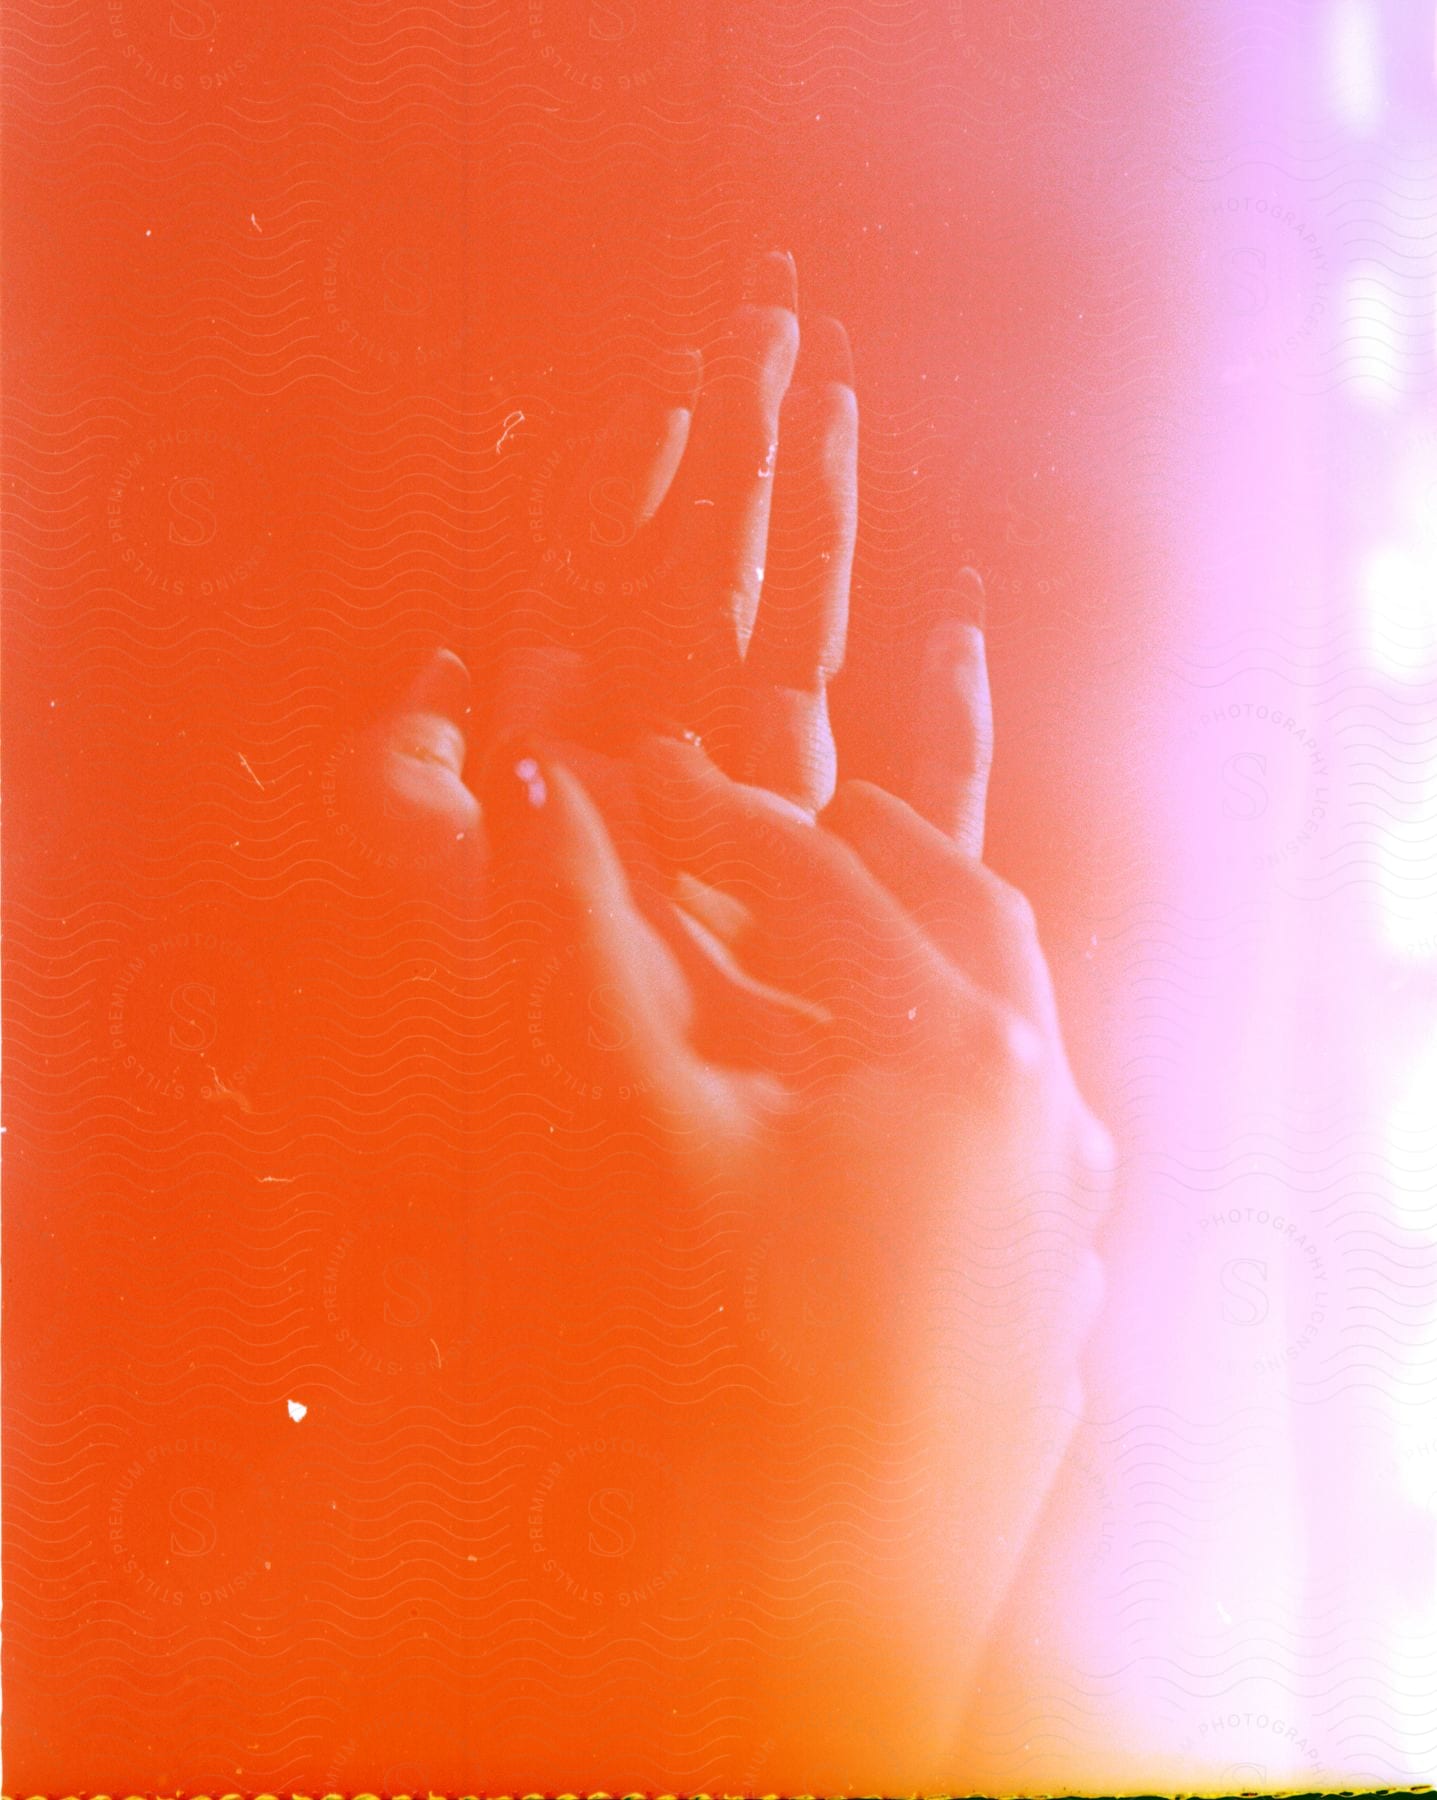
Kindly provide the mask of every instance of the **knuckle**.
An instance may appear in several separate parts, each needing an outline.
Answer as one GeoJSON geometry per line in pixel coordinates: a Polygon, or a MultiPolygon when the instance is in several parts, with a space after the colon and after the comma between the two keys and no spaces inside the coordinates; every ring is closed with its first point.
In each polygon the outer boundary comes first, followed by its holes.
{"type": "Polygon", "coordinates": [[[1080,1163],[1086,1173],[1105,1182],[1111,1182],[1116,1174],[1117,1154],[1116,1143],[1110,1131],[1087,1109],[1083,1107],[1079,1122],[1078,1153],[1080,1163]]]}
{"type": "Polygon", "coordinates": [[[1046,1061],[1046,1046],[1042,1033],[1031,1021],[1016,1011],[1005,1009],[1000,1026],[1000,1039],[1003,1064],[1014,1077],[1026,1080],[1038,1076],[1046,1061]]]}
{"type": "Polygon", "coordinates": [[[1096,1233],[1112,1213],[1116,1188],[1117,1149],[1113,1137],[1082,1103],[1078,1101],[1070,1145],[1066,1191],[1074,1220],[1089,1238],[1096,1233]]]}
{"type": "Polygon", "coordinates": [[[1014,938],[1027,943],[1035,943],[1037,939],[1037,922],[1032,904],[1026,895],[1000,878],[993,876],[990,891],[994,908],[1005,932],[1014,938]]]}
{"type": "Polygon", "coordinates": [[[1001,1091],[1027,1086],[1039,1077],[1046,1062],[1046,1044],[1038,1027],[1016,1010],[1002,1004],[992,1003],[978,1009],[973,1024],[972,1039],[975,1058],[1001,1091]]]}

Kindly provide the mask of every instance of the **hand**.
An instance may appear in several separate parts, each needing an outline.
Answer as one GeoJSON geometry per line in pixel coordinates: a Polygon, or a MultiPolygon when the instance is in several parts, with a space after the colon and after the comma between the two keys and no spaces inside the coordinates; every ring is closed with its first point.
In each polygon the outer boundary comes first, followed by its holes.
{"type": "MultiPolygon", "coordinates": [[[[978,861],[990,738],[981,634],[962,624],[934,631],[916,711],[928,734],[906,777],[911,802],[859,781],[842,784],[818,823],[796,804],[724,774],[700,748],[669,737],[646,740],[634,759],[649,853],[665,876],[675,930],[657,921],[653,864],[630,853],[632,821],[616,836],[579,777],[542,744],[491,780],[498,857],[542,902],[547,929],[576,962],[570,990],[617,995],[627,1025],[613,1078],[636,1102],[656,1167],[654,1234],[676,1217],[722,1222],[742,1243],[742,1330],[765,1395],[741,1430],[755,1466],[739,1515],[704,1551],[724,1593],[752,1593],[763,1624],[751,1672],[776,1750],[769,1785],[952,1784],[948,1756],[978,1652],[1012,1578],[1081,1406],[1078,1364],[1101,1288],[1091,1242],[1105,1202],[1111,1146],[1077,1092],[1061,1042],[1051,987],[1027,903],[978,861]],[[822,1608],[782,1560],[763,1566],[779,1517],[766,1512],[764,1466],[803,1463],[806,1542],[839,1559],[847,1601],[822,1608]],[[820,1419],[850,1420],[845,1441],[860,1447],[828,1475],[808,1445],[820,1419]],[[689,905],[692,883],[735,909],[721,937],[689,905]],[[814,1768],[812,1735],[792,1736],[816,1715],[828,1722],[833,1768],[814,1768]]],[[[595,1290],[622,1281],[624,1248],[585,1251],[595,1290]]],[[[576,1056],[586,1017],[568,1021],[576,1056]]],[[[551,1042],[566,1028],[551,1011],[551,1042]]]]}
{"type": "Polygon", "coordinates": [[[487,867],[487,842],[473,789],[492,747],[528,730],[585,750],[591,775],[594,753],[623,751],[633,736],[659,728],[693,732],[733,771],[815,812],[833,793],[836,765],[826,689],[842,663],[856,520],[857,414],[847,337],[838,321],[821,317],[807,329],[800,354],[793,259],[774,252],[760,262],[752,299],[737,309],[706,365],[695,350],[670,357],[668,393],[638,390],[619,408],[574,486],[571,511],[602,482],[628,495],[634,524],[670,575],[633,618],[597,600],[575,635],[593,640],[596,655],[559,645],[535,647],[510,656],[477,758],[474,752],[468,671],[452,650],[435,650],[355,744],[352,768],[372,837],[387,864],[472,887],[487,867]]]}

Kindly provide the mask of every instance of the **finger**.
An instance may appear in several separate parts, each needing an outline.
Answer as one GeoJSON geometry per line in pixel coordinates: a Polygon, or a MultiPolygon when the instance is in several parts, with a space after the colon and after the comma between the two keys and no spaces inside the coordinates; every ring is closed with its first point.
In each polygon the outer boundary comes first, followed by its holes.
{"type": "MultiPolygon", "coordinates": [[[[988,783],[993,751],[993,720],[982,625],[964,617],[949,617],[935,626],[928,636],[919,675],[909,767],[901,791],[915,809],[971,856],[979,857],[982,850],[988,783]]],[[[982,584],[974,571],[964,571],[963,586],[954,602],[972,614],[982,601],[982,584]]]]}
{"type": "Polygon", "coordinates": [[[635,760],[635,780],[661,860],[741,899],[754,921],[735,946],[740,962],[760,979],[830,1010],[871,1046],[919,1038],[949,1019],[955,987],[953,973],[846,844],[776,797],[727,779],[702,752],[675,739],[654,738],[643,743],[635,760]]]}
{"type": "Polygon", "coordinates": [[[588,733],[598,741],[618,746],[637,729],[653,729],[647,713],[656,653],[652,595],[674,565],[664,529],[654,519],[669,492],[687,446],[702,365],[700,352],[689,349],[666,352],[661,359],[661,385],[646,385],[629,394],[591,448],[569,491],[553,555],[560,564],[572,641],[589,656],[594,679],[595,710],[588,733]]]}
{"type": "Polygon", "coordinates": [[[414,714],[445,722],[462,746],[472,698],[472,684],[468,668],[454,651],[444,647],[436,647],[424,655],[397,697],[395,711],[399,714],[414,714]]]}
{"type": "Polygon", "coordinates": [[[708,360],[682,469],[670,497],[677,573],[670,602],[659,622],[669,649],[664,676],[683,723],[706,732],[721,729],[757,613],[763,578],[781,410],[797,356],[796,277],[791,257],[774,253],[761,263],[752,301],[737,308],[724,339],[708,360]]]}
{"type": "Polygon", "coordinates": [[[606,1052],[619,1059],[632,1085],[680,1107],[701,1105],[704,1070],[688,1044],[693,1012],[691,991],[669,948],[636,903],[604,820],[578,778],[546,751],[530,750],[509,764],[491,769],[483,794],[496,863],[503,865],[506,887],[534,901],[544,923],[533,952],[556,941],[573,954],[574,976],[562,997],[551,992],[545,1027],[549,1041],[563,1041],[579,1058],[590,1034],[592,998],[602,993],[625,1020],[621,1043],[606,1052]]]}
{"type": "Polygon", "coordinates": [[[739,778],[785,795],[816,812],[832,797],[837,765],[827,701],[827,685],[842,665],[847,635],[849,595],[857,521],[858,418],[851,354],[842,324],[823,317],[805,330],[795,379],[782,411],[783,457],[776,475],[767,561],[760,608],[744,667],[740,737],[731,766],[739,778]]]}
{"type": "Polygon", "coordinates": [[[355,743],[355,771],[366,828],[392,865],[458,869],[483,853],[478,803],[463,781],[471,685],[468,669],[451,650],[437,648],[424,654],[394,699],[355,743]]]}
{"type": "Polygon", "coordinates": [[[699,1053],[724,1066],[762,1070],[781,1079],[799,1077],[812,1066],[816,1049],[833,1028],[834,1016],[830,1010],[760,980],[741,965],[733,947],[738,934],[728,925],[714,928],[712,899],[697,909],[685,903],[691,888],[681,883],[678,898],[669,909],[670,925],[661,918],[657,921],[692,985],[696,1006],[694,1044],[699,1053]]]}
{"type": "Polygon", "coordinates": [[[702,373],[702,356],[697,349],[666,350],[660,357],[661,388],[638,387],[622,401],[583,462],[569,497],[565,520],[567,541],[599,551],[625,549],[635,534],[652,520],[670,489],[685,450],[702,373]]]}
{"type": "Polygon", "coordinates": [[[1039,942],[1031,908],[1023,896],[898,798],[867,782],[842,782],[821,822],[848,843],[945,955],[953,960],[981,990],[997,997],[1037,1023],[1056,1025],[1056,1009],[1048,970],[1039,942]]]}

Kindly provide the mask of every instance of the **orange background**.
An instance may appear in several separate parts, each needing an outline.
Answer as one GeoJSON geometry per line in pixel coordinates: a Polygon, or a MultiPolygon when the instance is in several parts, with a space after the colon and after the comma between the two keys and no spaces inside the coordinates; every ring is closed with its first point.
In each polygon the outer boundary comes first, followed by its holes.
{"type": "MultiPolygon", "coordinates": [[[[516,1120],[481,965],[440,911],[397,889],[343,783],[346,735],[427,643],[453,643],[485,686],[502,646],[566,626],[572,601],[545,576],[547,492],[658,345],[709,344],[763,249],[797,253],[802,305],[848,322],[863,413],[863,501],[849,666],[834,695],[850,771],[881,774],[921,632],[963,562],[985,571],[1000,734],[993,859],[1036,898],[1093,1098],[1107,1078],[1086,950],[1106,880],[1099,785],[1144,653],[1135,622],[1154,578],[1133,519],[1171,501],[1145,489],[1142,431],[1178,367],[1136,324],[1173,302],[1172,224],[1155,170],[1194,97],[1146,7],[1093,0],[1018,8],[999,22],[962,3],[666,7],[637,0],[246,6],[196,0],[20,0],[8,10],[5,145],[6,748],[9,1089],[5,1208],[5,1754],[12,1789],[342,1789],[586,1781],[584,1706],[633,1709],[666,1770],[763,1782],[765,1749],[715,1680],[708,1712],[675,1724],[635,1666],[602,1655],[615,1601],[582,1566],[538,1608],[520,1581],[531,1528],[572,1534],[552,1447],[559,1441],[655,1510],[628,1608],[663,1595],[695,1508],[619,1401],[593,1448],[595,1359],[616,1304],[594,1270],[553,1254],[557,1220],[605,1205],[613,1246],[642,1228],[594,1173],[609,1154],[592,1117],[556,1090],[516,1120]]],[[[717,1382],[710,1344],[676,1326],[638,1355],[634,1393],[717,1382]]],[[[725,1598],[686,1588],[687,1628],[701,1635],[725,1598]]],[[[650,1780],[639,1766],[601,1775],[610,1787],[650,1780]]]]}

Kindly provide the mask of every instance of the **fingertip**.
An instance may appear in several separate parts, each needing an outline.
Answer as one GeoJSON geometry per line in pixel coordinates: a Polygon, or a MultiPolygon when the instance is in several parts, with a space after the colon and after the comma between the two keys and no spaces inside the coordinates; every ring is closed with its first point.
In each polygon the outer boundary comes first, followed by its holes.
{"type": "Polygon", "coordinates": [[[437,646],[422,653],[403,685],[400,703],[405,710],[440,713],[462,727],[470,710],[472,683],[468,668],[453,650],[443,646],[437,646]]]}
{"type": "Polygon", "coordinates": [[[985,583],[979,572],[971,566],[966,566],[958,572],[947,602],[947,610],[950,616],[967,620],[981,632],[987,627],[987,600],[985,583]]]}
{"type": "Polygon", "coordinates": [[[774,250],[761,257],[755,271],[749,297],[751,304],[774,307],[796,312],[798,303],[796,263],[791,253],[774,250]]]}

